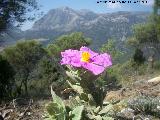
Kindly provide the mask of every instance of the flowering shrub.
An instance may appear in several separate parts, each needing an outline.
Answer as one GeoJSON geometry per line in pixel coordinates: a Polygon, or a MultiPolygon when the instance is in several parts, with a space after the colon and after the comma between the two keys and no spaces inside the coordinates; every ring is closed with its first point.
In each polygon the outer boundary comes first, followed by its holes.
{"type": "Polygon", "coordinates": [[[64,65],[71,65],[75,67],[81,67],[86,69],[90,71],[95,75],[101,74],[106,68],[112,65],[112,63],[110,55],[106,53],[102,54],[99,54],[94,52],[88,48],[86,47],[81,47],[80,50],[81,51],[75,50],[70,49],[63,52],[61,52],[62,57],[61,64],[64,65]]]}
{"type": "MultiPolygon", "coordinates": [[[[112,61],[110,55],[106,53],[101,54],[94,52],[88,48],[86,47],[81,47],[79,51],[70,49],[60,53],[62,56],[61,65],[65,65],[70,69],[66,71],[66,75],[71,79],[66,80],[71,88],[75,91],[77,92],[77,96],[75,98],[69,99],[71,101],[68,103],[72,104],[71,106],[65,105],[65,109],[61,99],[57,96],[55,94],[52,90],[53,104],[49,104],[47,108],[48,113],[50,117],[48,118],[52,118],[56,119],[63,116],[62,120],[69,119],[73,120],[88,119],[95,119],[95,118],[100,120],[107,119],[113,120],[113,119],[107,116],[101,116],[97,111],[96,114],[92,114],[95,112],[93,112],[96,107],[100,105],[96,103],[102,103],[103,100],[101,98],[100,102],[97,102],[95,98],[99,95],[94,94],[97,91],[94,83],[96,78],[101,74],[105,71],[104,70],[112,65],[112,61]],[[55,97],[56,98],[60,99],[57,101],[55,101],[55,97]],[[84,111],[85,115],[82,114],[82,111],[84,111]],[[61,104],[57,103],[61,100],[61,104]],[[72,101],[77,101],[75,105],[75,102],[72,101]],[[79,68],[80,69],[75,69],[75,68],[79,68]],[[61,109],[59,111],[56,110],[61,109]],[[55,113],[53,112],[51,111],[55,111],[55,113]],[[56,105],[57,107],[53,106],[56,105]],[[64,108],[62,109],[59,108],[64,108]]],[[[102,93],[97,93],[100,94],[102,93]]]]}

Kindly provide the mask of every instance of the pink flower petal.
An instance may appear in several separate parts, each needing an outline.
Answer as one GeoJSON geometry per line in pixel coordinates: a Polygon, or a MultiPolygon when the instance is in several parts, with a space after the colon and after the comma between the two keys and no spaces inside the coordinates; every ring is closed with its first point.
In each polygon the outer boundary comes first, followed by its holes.
{"type": "Polygon", "coordinates": [[[87,47],[84,46],[80,48],[81,53],[84,52],[89,52],[91,54],[91,58],[98,55],[98,53],[94,52],[90,49],[87,47]]]}
{"type": "Polygon", "coordinates": [[[107,67],[108,67],[112,65],[112,61],[110,55],[106,53],[102,54],[101,54],[92,58],[93,62],[94,63],[102,66],[106,68],[107,67]]]}
{"type": "Polygon", "coordinates": [[[81,46],[80,51],[76,50],[70,50],[72,49],[66,50],[63,52],[61,52],[62,58],[61,62],[62,66],[64,64],[71,65],[75,67],[82,67],[90,71],[95,75],[101,74],[106,68],[112,65],[112,61],[110,55],[106,53],[102,54],[97,54],[99,53],[94,52],[88,48],[86,47],[82,47],[81,46]],[[88,62],[82,62],[81,60],[81,56],[82,52],[89,52],[91,56],[90,61],[88,62]]]}
{"type": "Polygon", "coordinates": [[[86,69],[90,71],[95,75],[101,74],[105,69],[105,67],[97,65],[93,63],[84,63],[82,66],[86,69]]]}
{"type": "Polygon", "coordinates": [[[72,65],[76,67],[81,67],[80,58],[80,52],[78,50],[74,50],[68,49],[70,50],[65,50],[65,52],[61,52],[62,57],[61,64],[61,65],[66,64],[72,65]]]}

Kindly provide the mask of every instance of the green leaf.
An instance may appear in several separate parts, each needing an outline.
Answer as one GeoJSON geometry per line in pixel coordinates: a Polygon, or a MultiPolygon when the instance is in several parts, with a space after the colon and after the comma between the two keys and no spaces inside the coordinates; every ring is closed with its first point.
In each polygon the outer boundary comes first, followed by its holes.
{"type": "Polygon", "coordinates": [[[56,111],[54,111],[58,108],[57,104],[53,103],[49,103],[46,107],[47,111],[46,117],[48,117],[44,120],[56,120],[56,111]]]}
{"type": "Polygon", "coordinates": [[[65,106],[63,101],[60,97],[56,95],[51,86],[51,92],[53,100],[53,102],[59,104],[65,111],[65,106]]]}
{"type": "Polygon", "coordinates": [[[114,120],[114,118],[106,116],[102,117],[103,120],[114,120]]]}
{"type": "Polygon", "coordinates": [[[72,115],[70,116],[73,116],[71,120],[81,120],[82,116],[82,113],[84,109],[84,108],[83,104],[82,106],[78,106],[72,111],[72,115]]]}
{"type": "MultiPolygon", "coordinates": [[[[94,120],[102,120],[102,117],[99,115],[95,116],[94,115],[94,120]]],[[[108,120],[108,119],[107,118],[107,120],[108,120]]]]}
{"type": "Polygon", "coordinates": [[[77,71],[69,70],[71,71],[66,71],[67,76],[69,77],[76,82],[81,80],[81,79],[78,74],[78,71],[77,71]]]}
{"type": "Polygon", "coordinates": [[[109,105],[103,108],[98,114],[101,114],[99,115],[106,113],[108,113],[113,107],[112,103],[111,105],[110,103],[109,105]]]}
{"type": "Polygon", "coordinates": [[[51,86],[51,92],[53,100],[53,102],[47,105],[46,109],[47,109],[49,119],[48,117],[47,119],[56,120],[65,120],[66,118],[66,111],[64,103],[62,99],[56,95],[51,86]]]}
{"type": "Polygon", "coordinates": [[[99,105],[97,108],[93,110],[95,112],[93,113],[98,113],[100,110],[101,109],[99,105]]]}
{"type": "Polygon", "coordinates": [[[88,94],[84,93],[81,93],[80,95],[80,99],[85,101],[88,102],[89,102],[88,94]]]}
{"type": "Polygon", "coordinates": [[[68,83],[74,90],[80,94],[84,93],[83,88],[82,87],[78,85],[74,85],[70,82],[67,80],[68,83]]]}
{"type": "Polygon", "coordinates": [[[88,119],[95,120],[102,120],[102,117],[100,115],[96,115],[98,116],[92,114],[88,114],[86,115],[90,118],[88,119]]]}

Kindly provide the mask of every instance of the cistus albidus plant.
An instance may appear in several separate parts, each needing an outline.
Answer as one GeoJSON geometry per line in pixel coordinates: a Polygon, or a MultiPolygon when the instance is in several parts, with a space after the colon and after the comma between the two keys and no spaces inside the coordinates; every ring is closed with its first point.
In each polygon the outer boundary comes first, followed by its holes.
{"type": "Polygon", "coordinates": [[[87,70],[91,71],[94,75],[98,75],[102,73],[106,68],[112,65],[111,59],[110,55],[106,53],[100,54],[99,54],[95,52],[94,52],[88,48],[86,47],[81,47],[80,50],[81,51],[75,50],[70,49],[63,52],[61,52],[62,57],[61,64],[64,65],[70,65],[74,67],[87,69],[87,70]]]}
{"type": "MultiPolygon", "coordinates": [[[[96,92],[95,81],[106,69],[107,68],[111,66],[112,64],[111,56],[107,53],[99,54],[86,47],[81,47],[80,50],[74,50],[70,49],[63,52],[61,52],[62,59],[60,60],[61,65],[66,65],[68,69],[66,72],[66,74],[69,78],[66,80],[69,85],[73,90],[77,92],[77,96],[75,98],[79,104],[75,104],[75,108],[73,104],[72,103],[72,107],[68,106],[69,107],[63,107],[65,103],[59,104],[58,101],[63,101],[61,100],[55,101],[55,98],[61,99],[57,96],[56,96],[54,92],[52,90],[53,103],[54,105],[49,104],[47,108],[49,109],[48,113],[53,116],[54,115],[55,120],[57,115],[57,118],[59,114],[62,114],[67,117],[62,117],[62,120],[75,120],[79,120],[83,119],[84,120],[86,116],[86,120],[87,119],[87,112],[88,110],[92,113],[97,106],[101,106],[97,103],[103,103],[101,102],[97,102],[96,99],[96,92]],[[56,108],[54,107],[60,105],[63,113],[54,113],[50,110],[55,111],[58,107],[56,108]],[[84,118],[82,118],[83,114],[86,114],[84,118]],[[75,115],[79,115],[79,117],[77,116],[75,115]],[[77,112],[76,113],[76,114],[73,113],[77,112]]],[[[91,114],[89,115],[88,119],[93,117],[90,116],[93,115],[94,117],[92,118],[100,118],[103,119],[104,115],[103,117],[99,115],[98,116],[98,111],[97,113],[97,117],[96,114],[91,114]]],[[[58,117],[57,120],[59,120],[58,117]]]]}

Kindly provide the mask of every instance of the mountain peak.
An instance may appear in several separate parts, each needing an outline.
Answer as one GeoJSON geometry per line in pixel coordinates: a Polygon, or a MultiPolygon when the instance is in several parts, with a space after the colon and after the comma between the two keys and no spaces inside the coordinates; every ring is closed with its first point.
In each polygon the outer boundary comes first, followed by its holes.
{"type": "Polygon", "coordinates": [[[57,10],[66,11],[75,11],[73,9],[67,6],[63,6],[58,8],[57,9],[57,10]]]}
{"type": "Polygon", "coordinates": [[[79,31],[84,32],[86,36],[91,38],[95,40],[99,40],[98,42],[94,44],[94,45],[98,46],[99,42],[103,43],[106,39],[114,37],[116,39],[123,40],[132,33],[131,28],[131,26],[138,23],[142,23],[146,22],[147,19],[146,19],[149,15],[149,13],[144,13],[138,14],[141,12],[135,12],[134,14],[131,12],[121,11],[113,13],[107,13],[99,14],[101,13],[96,13],[92,11],[84,9],[79,10],[75,10],[71,8],[64,6],[59,8],[53,9],[44,16],[39,20],[35,22],[29,34],[33,34],[34,32],[37,34],[33,35],[38,38],[40,37],[49,39],[57,37],[57,36],[75,31],[79,31]]]}
{"type": "Polygon", "coordinates": [[[94,12],[88,9],[81,9],[78,11],[83,12],[92,12],[92,13],[94,12]]]}

